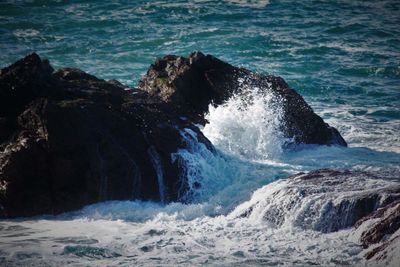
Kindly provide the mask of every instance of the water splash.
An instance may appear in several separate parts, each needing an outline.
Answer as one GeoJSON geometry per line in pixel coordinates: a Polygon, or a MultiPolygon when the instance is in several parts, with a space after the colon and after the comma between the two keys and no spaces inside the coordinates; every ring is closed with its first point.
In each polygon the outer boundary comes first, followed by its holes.
{"type": "Polygon", "coordinates": [[[208,139],[219,149],[228,154],[242,158],[253,160],[263,160],[279,158],[282,153],[282,147],[286,141],[281,130],[283,113],[279,98],[269,91],[262,91],[258,88],[249,88],[244,86],[239,95],[235,95],[222,105],[216,107],[210,106],[209,113],[205,118],[210,122],[204,127],[203,132],[208,139]]]}
{"type": "Polygon", "coordinates": [[[202,143],[198,141],[197,133],[187,128],[180,132],[180,133],[188,148],[178,150],[177,153],[172,154],[171,157],[173,162],[178,161],[184,170],[184,176],[187,182],[181,189],[180,192],[179,199],[184,202],[206,201],[210,195],[217,192],[231,182],[230,176],[229,165],[222,155],[215,151],[211,151],[202,143]]]}
{"type": "Polygon", "coordinates": [[[283,228],[290,229],[294,228],[319,231],[325,233],[332,232],[351,227],[358,219],[375,210],[387,201],[394,197],[398,197],[395,191],[400,185],[397,181],[383,180],[362,172],[355,172],[351,173],[345,172],[320,171],[309,176],[300,175],[294,178],[276,181],[257,190],[253,195],[250,200],[238,206],[228,217],[233,218],[247,218],[254,223],[265,224],[273,228],[283,228]]]}
{"type": "Polygon", "coordinates": [[[160,157],[158,153],[152,145],[147,151],[152,163],[157,176],[159,191],[160,199],[161,203],[165,203],[166,202],[166,198],[165,193],[166,191],[164,179],[164,173],[163,168],[160,157]]]}
{"type": "Polygon", "coordinates": [[[249,197],[249,192],[266,183],[271,181],[280,175],[282,165],[276,161],[283,153],[283,146],[287,141],[281,132],[282,110],[279,99],[269,90],[261,90],[256,87],[245,86],[243,80],[238,80],[242,85],[241,93],[233,96],[225,103],[217,107],[210,105],[207,117],[208,123],[202,130],[205,135],[216,147],[217,151],[210,151],[205,145],[198,141],[197,134],[190,129],[181,130],[181,135],[186,144],[187,148],[178,150],[172,157],[173,162],[177,161],[184,170],[184,181],[179,198],[181,201],[195,203],[206,201],[210,201],[218,205],[223,205],[225,211],[229,211],[239,201],[243,201],[249,197]],[[251,190],[240,190],[246,188],[251,190]]]}

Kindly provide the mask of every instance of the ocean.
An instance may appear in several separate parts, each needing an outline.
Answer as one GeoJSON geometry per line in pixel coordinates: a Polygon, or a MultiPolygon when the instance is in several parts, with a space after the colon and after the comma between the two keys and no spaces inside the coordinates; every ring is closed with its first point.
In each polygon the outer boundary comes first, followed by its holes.
{"type": "Polygon", "coordinates": [[[260,218],[238,218],[233,215],[241,204],[255,199],[270,186],[278,186],[280,180],[293,174],[324,168],[368,171],[383,177],[400,179],[400,2],[394,0],[372,1],[279,1],[269,0],[117,1],[0,1],[0,68],[4,67],[34,51],[44,58],[48,58],[54,68],[76,67],[103,79],[116,79],[133,88],[154,60],[167,54],[186,55],[196,50],[211,54],[231,64],[261,73],[280,76],[308,102],[317,114],[340,131],[349,147],[306,145],[288,149],[284,145],[285,141],[278,127],[281,119],[279,107],[269,107],[267,95],[245,108],[241,99],[233,98],[220,107],[211,107],[206,119],[210,122],[201,129],[214,145],[218,153],[214,154],[198,144],[190,132],[185,133],[193,149],[176,151],[185,158],[191,174],[190,179],[199,179],[206,185],[197,190],[188,204],[176,203],[164,204],[141,201],[112,201],[86,206],[81,210],[56,216],[43,216],[0,221],[0,266],[63,266],[67,264],[75,266],[156,266],[197,265],[230,266],[256,265],[269,266],[349,266],[366,264],[360,253],[362,249],[350,229],[327,233],[302,228],[293,220],[278,228],[271,227],[260,218]]]}

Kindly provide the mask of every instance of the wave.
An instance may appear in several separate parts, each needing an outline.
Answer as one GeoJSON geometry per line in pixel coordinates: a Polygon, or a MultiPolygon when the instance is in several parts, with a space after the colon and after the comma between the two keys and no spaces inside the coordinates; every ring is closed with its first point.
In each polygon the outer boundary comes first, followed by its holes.
{"type": "MultiPolygon", "coordinates": [[[[362,147],[384,152],[384,151],[400,153],[400,138],[398,134],[400,127],[399,118],[400,110],[395,106],[391,107],[379,106],[376,104],[368,106],[356,100],[350,104],[335,105],[318,102],[313,102],[316,112],[322,116],[327,123],[336,127],[340,132],[348,143],[349,147],[362,147]]],[[[379,161],[379,157],[375,160],[379,161]]]]}
{"type": "Polygon", "coordinates": [[[364,77],[374,77],[387,78],[396,79],[400,78],[400,67],[398,66],[368,66],[370,67],[346,68],[339,68],[336,72],[339,74],[347,76],[364,77]]]}
{"type": "Polygon", "coordinates": [[[296,180],[280,180],[265,186],[256,191],[250,199],[226,215],[210,216],[205,204],[190,204],[174,203],[164,206],[156,203],[135,201],[109,202],[89,206],[77,213],[64,214],[55,218],[36,218],[31,220],[0,222],[2,242],[0,246],[3,255],[7,255],[7,262],[4,257],[0,262],[13,265],[13,263],[39,265],[46,261],[55,264],[93,265],[140,264],[146,265],[165,264],[197,265],[202,264],[223,266],[281,264],[293,266],[304,266],[319,265],[328,266],[365,264],[360,256],[362,249],[350,228],[346,228],[354,211],[351,200],[368,196],[370,191],[377,188],[386,189],[395,185],[389,181],[359,176],[354,179],[347,177],[328,179],[321,186],[309,184],[296,184],[296,180]],[[334,206],[344,203],[343,214],[335,213],[334,206]],[[338,227],[343,230],[330,233],[338,227]],[[326,190],[333,186],[335,190],[326,190]],[[331,183],[340,180],[339,184],[331,183]]]}
{"type": "Polygon", "coordinates": [[[269,6],[270,1],[268,0],[228,0],[226,1],[237,5],[243,7],[260,8],[265,8],[268,4],[269,6]]]}
{"type": "Polygon", "coordinates": [[[209,106],[209,113],[206,117],[209,123],[204,127],[203,132],[208,139],[218,148],[228,154],[241,158],[253,160],[262,160],[278,158],[282,153],[282,147],[288,141],[284,137],[281,128],[284,122],[282,121],[283,113],[282,108],[276,96],[272,93],[259,93],[255,87],[249,90],[243,89],[244,94],[238,96],[234,96],[224,104],[217,107],[209,106]]]}
{"type": "MultiPolygon", "coordinates": [[[[180,149],[170,159],[184,164],[189,178],[189,192],[180,196],[185,203],[164,204],[145,201],[110,201],[87,206],[79,211],[53,216],[44,216],[22,220],[0,221],[1,253],[0,264],[7,265],[21,264],[38,265],[48,263],[55,265],[131,265],[135,264],[150,265],[164,264],[233,266],[238,265],[274,265],[303,266],[320,265],[327,266],[364,264],[361,254],[362,250],[358,240],[353,238],[353,231],[349,227],[355,221],[352,217],[357,200],[378,189],[386,190],[396,184],[390,180],[373,179],[368,176],[342,177],[340,183],[327,179],[324,184],[295,185],[291,179],[279,180],[291,174],[321,168],[343,168],[376,172],[382,175],[387,170],[387,177],[395,177],[400,173],[398,154],[359,148],[308,145],[288,148],[279,128],[282,124],[279,105],[273,95],[255,92],[235,96],[217,108],[211,106],[207,118],[209,122],[203,129],[203,133],[215,144],[215,151],[198,142],[196,133],[189,129],[182,130],[181,135],[187,144],[187,149],[180,149]]],[[[377,198],[375,203],[380,203],[381,198],[377,198]]],[[[155,156],[154,164],[158,164],[155,156]]]]}

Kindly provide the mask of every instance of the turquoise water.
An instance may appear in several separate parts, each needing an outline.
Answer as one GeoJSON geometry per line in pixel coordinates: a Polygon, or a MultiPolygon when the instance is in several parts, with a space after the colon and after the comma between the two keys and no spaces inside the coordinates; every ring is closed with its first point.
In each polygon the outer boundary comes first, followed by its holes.
{"type": "Polygon", "coordinates": [[[131,201],[102,203],[86,207],[78,212],[59,216],[0,222],[0,264],[15,265],[22,263],[29,265],[145,265],[166,264],[231,266],[235,264],[300,266],[317,265],[329,266],[362,263],[359,245],[349,240],[350,230],[332,234],[323,234],[293,227],[275,230],[257,222],[231,218],[229,214],[238,204],[250,199],[253,192],[274,180],[298,172],[321,168],[331,168],[373,171],[382,176],[399,179],[400,174],[400,21],[400,2],[392,0],[378,1],[264,1],[241,0],[221,1],[205,0],[182,1],[108,1],[0,1],[0,67],[6,66],[34,50],[49,60],[54,67],[78,67],[103,79],[117,79],[133,87],[156,58],[168,54],[187,55],[196,49],[214,55],[230,63],[258,72],[279,75],[304,96],[308,103],[330,124],[337,127],[349,144],[349,148],[320,146],[301,148],[297,151],[282,151],[279,134],[273,126],[265,123],[265,117],[274,120],[278,111],[266,108],[267,98],[243,110],[240,99],[232,99],[224,106],[211,110],[207,118],[211,122],[202,130],[220,152],[217,156],[193,144],[194,151],[180,151],[193,171],[204,185],[191,205],[175,203],[164,206],[154,203],[131,201]]]}
{"type": "Polygon", "coordinates": [[[216,1],[197,0],[189,1],[1,1],[0,9],[0,66],[6,66],[34,50],[44,57],[49,58],[55,67],[71,66],[80,68],[104,79],[118,79],[133,87],[156,58],[167,54],[186,55],[193,51],[198,50],[215,55],[233,64],[245,67],[258,72],[280,75],[294,88],[304,95],[319,113],[342,130],[350,143],[363,147],[366,142],[375,149],[400,151],[399,129],[400,125],[400,2],[391,0],[379,1],[301,1],[294,3],[290,1],[216,1]],[[381,142],[380,138],[388,139],[390,145],[381,142]],[[354,136],[365,135],[363,142],[354,136]],[[343,125],[342,120],[349,121],[351,125],[343,125]]]}

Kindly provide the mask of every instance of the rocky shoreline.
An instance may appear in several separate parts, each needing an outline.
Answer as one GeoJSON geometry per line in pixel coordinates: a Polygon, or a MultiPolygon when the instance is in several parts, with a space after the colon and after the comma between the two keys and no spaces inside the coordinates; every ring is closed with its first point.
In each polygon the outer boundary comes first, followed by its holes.
{"type": "Polygon", "coordinates": [[[215,149],[195,124],[205,124],[204,116],[210,104],[218,106],[234,94],[245,94],[249,87],[256,87],[267,92],[273,91],[283,103],[285,112],[284,134],[295,143],[347,145],[337,130],[323,122],[307,103],[279,77],[258,75],[244,69],[234,67],[214,57],[197,52],[188,57],[166,56],[152,64],[136,89],[128,88],[115,80],[105,81],[77,69],[66,68],[54,70],[47,60],[43,60],[36,54],[32,54],[1,70],[0,77],[0,168],[2,191],[0,199],[2,217],[31,216],[41,214],[55,214],[76,209],[99,201],[133,199],[160,201],[164,202],[181,201],[180,196],[188,189],[184,163],[179,160],[171,161],[171,154],[188,146],[180,133],[185,129],[190,129],[196,134],[198,141],[204,144],[211,152],[215,149]]]}
{"type": "MultiPolygon", "coordinates": [[[[197,126],[206,124],[205,115],[210,105],[219,106],[236,94],[252,102],[250,90],[257,90],[262,94],[272,93],[283,109],[282,133],[294,144],[348,145],[338,131],[324,122],[312,109],[297,92],[290,88],[282,78],[273,76],[256,74],[242,68],[235,67],[212,56],[196,52],[186,58],[170,55],[157,60],[149,69],[136,88],[129,88],[115,80],[105,81],[77,69],[66,68],[54,70],[47,60],[43,60],[36,54],[31,54],[0,71],[0,218],[11,218],[44,214],[57,214],[78,209],[86,205],[109,200],[150,200],[164,203],[189,200],[182,197],[189,189],[201,185],[189,185],[184,161],[171,155],[190,146],[182,134],[189,129],[211,153],[217,153],[209,140],[203,134],[197,126]]],[[[359,232],[361,245],[367,249],[366,258],[385,258],[385,251],[396,246],[399,240],[400,214],[400,187],[398,182],[389,188],[348,188],[350,192],[359,190],[337,203],[333,203],[320,220],[330,220],[330,223],[315,223],[312,229],[324,232],[330,232],[353,226],[359,232]]],[[[310,195],[329,193],[344,189],[343,185],[354,180],[365,179],[369,181],[377,178],[370,175],[347,171],[321,170],[288,178],[288,191],[275,193],[287,195],[287,200],[266,210],[265,219],[272,225],[284,224],[285,214],[310,195]]],[[[257,203],[235,213],[239,217],[251,216],[257,203]]]]}

